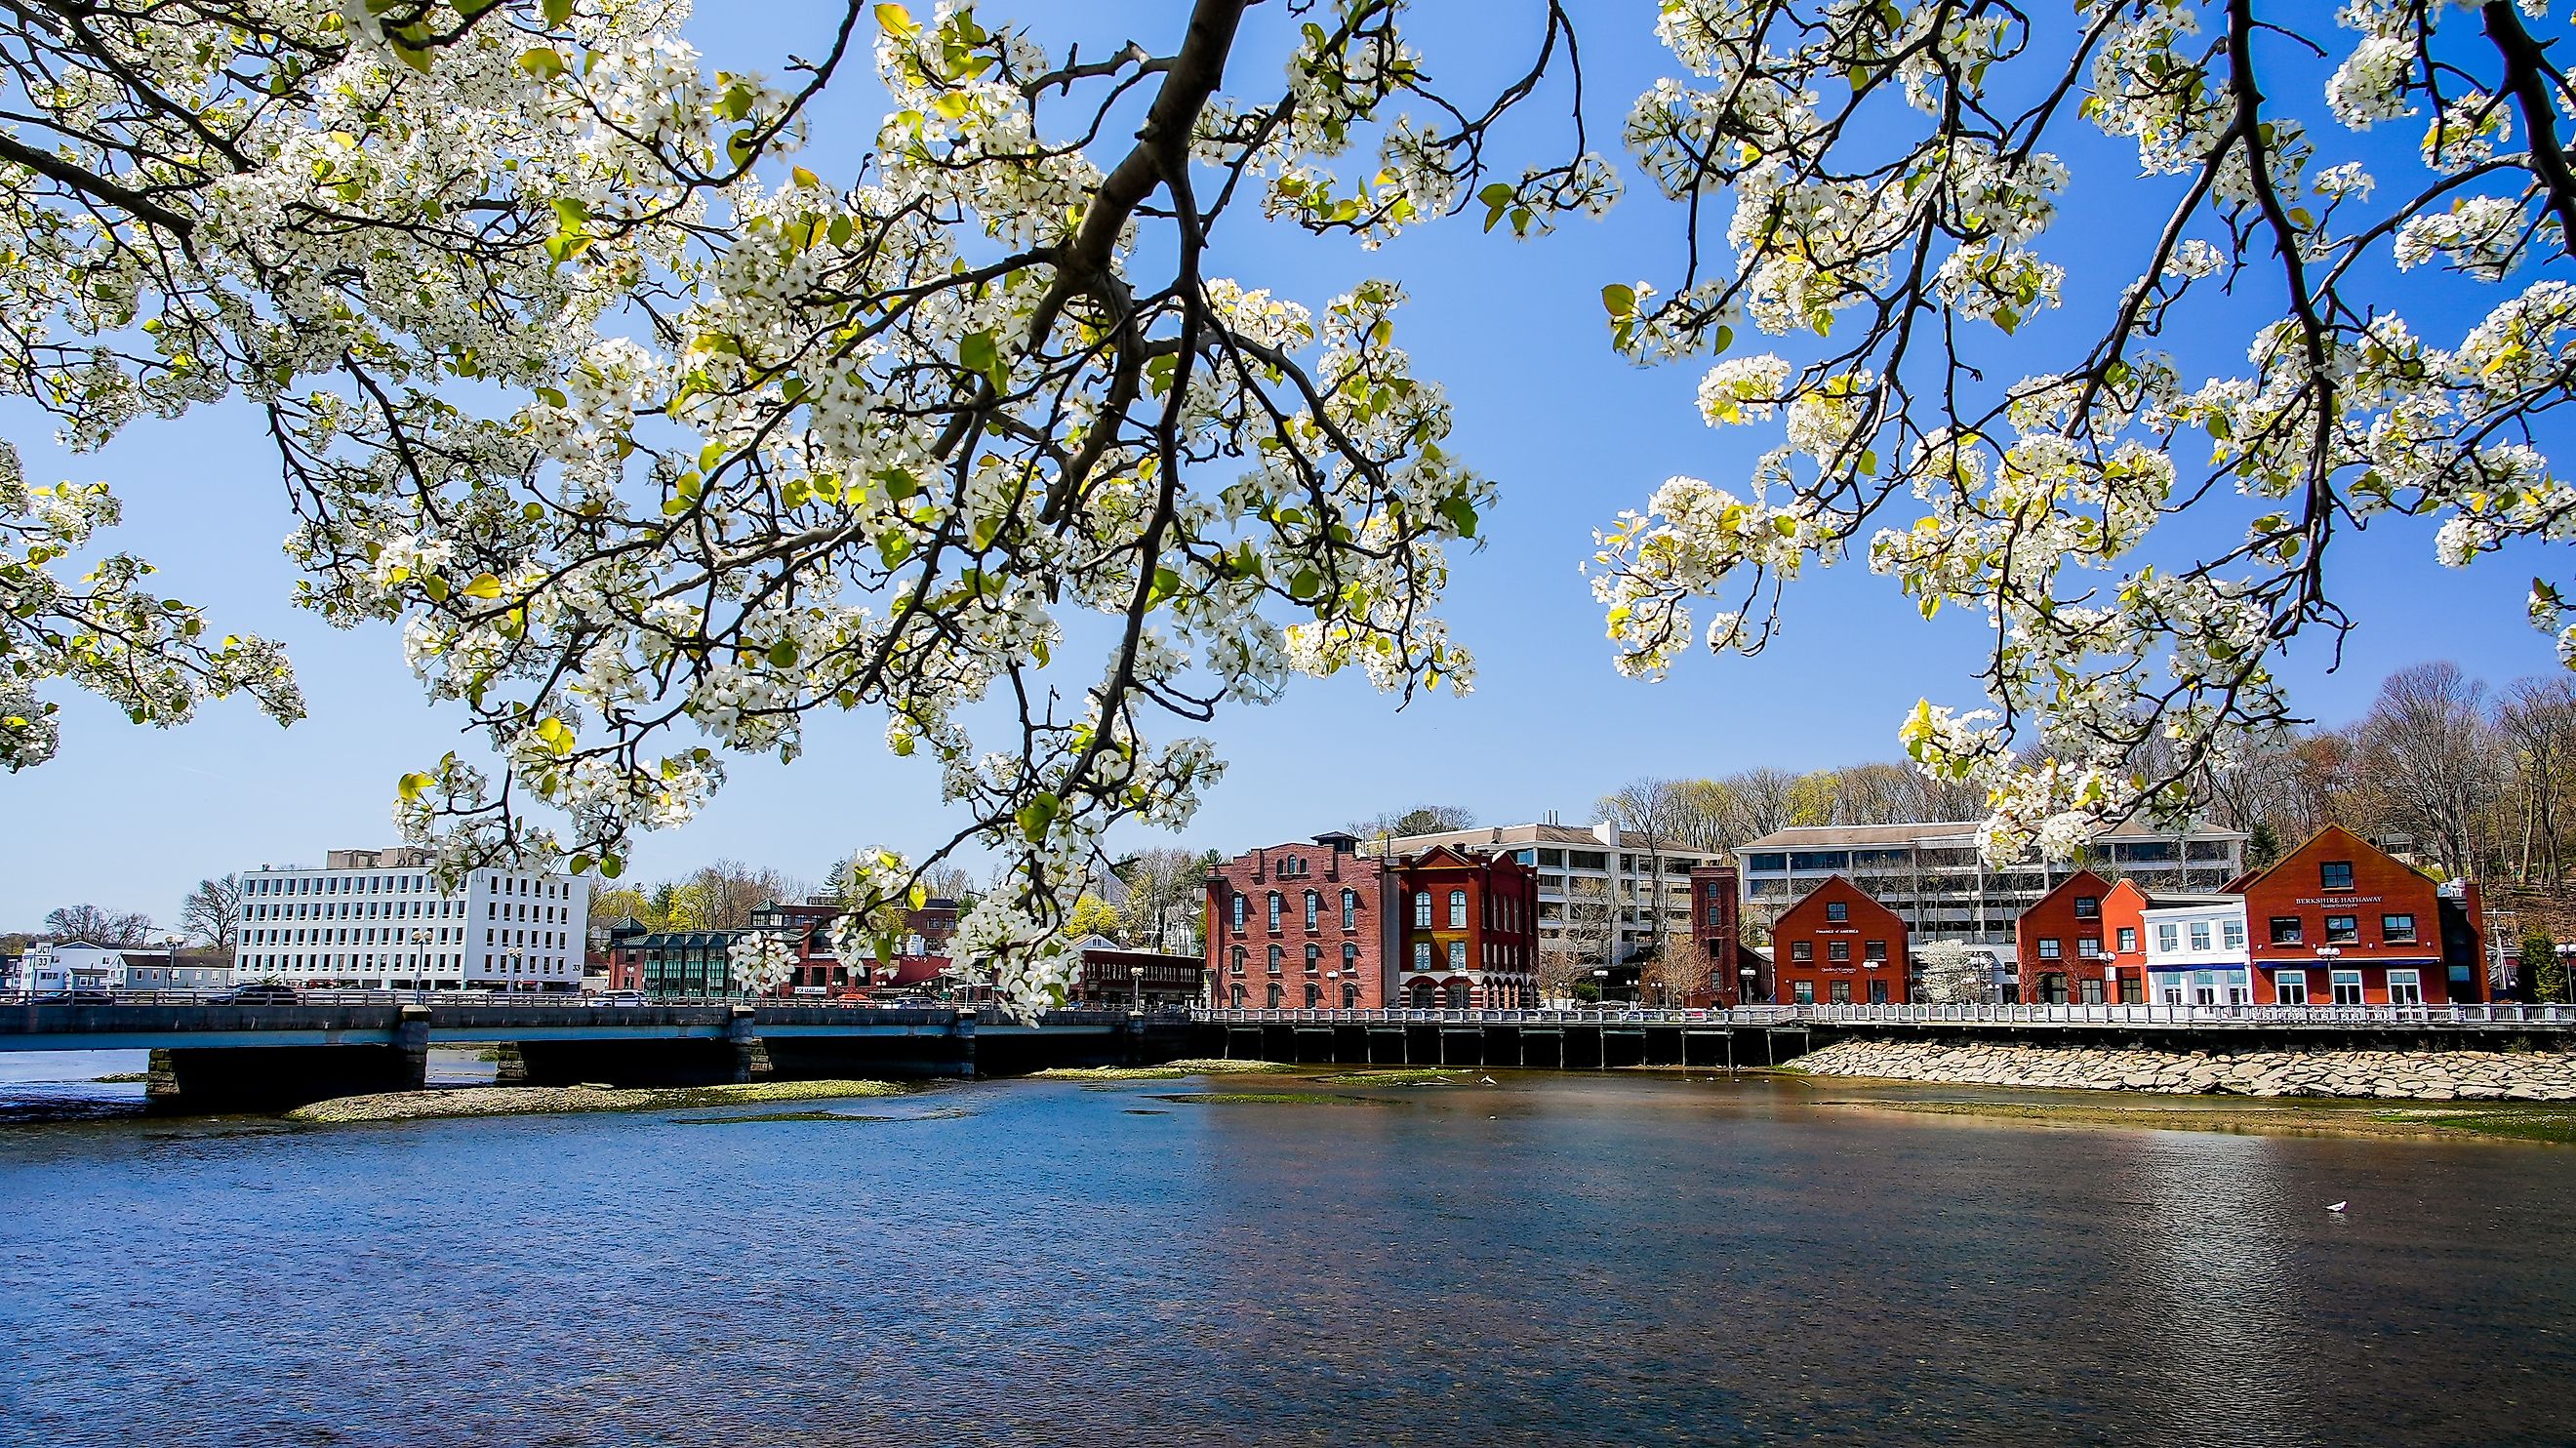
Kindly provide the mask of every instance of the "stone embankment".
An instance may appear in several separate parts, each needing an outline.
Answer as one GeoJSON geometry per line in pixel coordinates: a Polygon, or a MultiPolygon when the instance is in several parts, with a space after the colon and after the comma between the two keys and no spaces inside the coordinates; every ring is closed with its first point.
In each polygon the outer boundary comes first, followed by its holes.
{"type": "Polygon", "coordinates": [[[1812,1074],[2011,1087],[2284,1097],[2336,1097],[2423,1100],[2576,1101],[2576,1053],[2556,1051],[2413,1050],[2407,1051],[2358,1049],[2191,1051],[2034,1046],[1964,1041],[1845,1040],[1798,1058],[1793,1067],[1812,1074]]]}

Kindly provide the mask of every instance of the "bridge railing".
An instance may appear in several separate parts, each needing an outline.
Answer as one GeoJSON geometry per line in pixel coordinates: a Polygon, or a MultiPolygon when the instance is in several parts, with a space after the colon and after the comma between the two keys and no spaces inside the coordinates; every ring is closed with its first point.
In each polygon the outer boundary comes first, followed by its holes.
{"type": "Polygon", "coordinates": [[[1361,1023],[1517,1025],[1591,1024],[1608,1026],[1645,1024],[1768,1025],[1795,1020],[1796,1008],[1785,1006],[1758,1006],[1730,1009],[1462,1009],[1215,1008],[1193,1011],[1194,1018],[1211,1023],[1361,1023]]]}
{"type": "Polygon", "coordinates": [[[1442,1009],[1214,1008],[1193,1012],[1200,1021],[1222,1024],[1300,1024],[1651,1025],[1772,1026],[1797,1023],[1839,1025],[2043,1025],[2104,1027],[2502,1027],[2523,1026],[2576,1027],[2576,1005],[2499,1003],[2436,1006],[2372,1005],[2176,1005],[1822,1004],[1703,1009],[1442,1009]]]}

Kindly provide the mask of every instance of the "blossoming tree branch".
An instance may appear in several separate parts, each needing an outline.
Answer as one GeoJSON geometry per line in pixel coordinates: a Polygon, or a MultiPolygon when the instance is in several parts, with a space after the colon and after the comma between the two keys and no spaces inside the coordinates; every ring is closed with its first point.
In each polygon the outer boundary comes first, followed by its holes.
{"type": "MultiPolygon", "coordinates": [[[[1390,279],[1296,300],[1226,266],[1224,237],[1278,222],[1367,244],[1454,215],[1524,239],[1612,203],[1619,175],[1588,141],[1572,5],[1521,4],[1514,78],[1489,95],[1445,91],[1408,40],[1400,0],[1195,0],[1160,37],[1088,37],[1056,54],[993,13],[848,3],[814,49],[764,76],[710,70],[686,40],[681,0],[15,0],[0,40],[0,175],[7,183],[0,364],[75,448],[227,398],[264,409],[296,513],[303,602],[338,624],[392,623],[429,694],[470,716],[496,766],[452,754],[402,778],[397,817],[449,864],[529,855],[615,876],[632,833],[685,821],[744,753],[793,758],[815,710],[861,711],[939,774],[959,832],[923,858],[865,857],[857,916],[884,921],[952,851],[976,844],[1016,867],[960,921],[957,951],[1025,1009],[1063,992],[1062,924],[1112,825],[1182,825],[1221,766],[1188,728],[1305,675],[1358,667],[1389,691],[1467,686],[1473,665],[1437,613],[1454,550],[1473,541],[1496,486],[1449,450],[1449,405],[1396,344],[1404,294],[1390,279]],[[831,87],[881,87],[891,103],[859,175],[819,176],[796,162],[812,101],[831,87]]],[[[2240,736],[2288,717],[2273,665],[2302,629],[2342,629],[2322,571],[2332,535],[2376,513],[2435,518],[2447,561],[2557,530],[2567,506],[2532,431],[2565,394],[2566,283],[2527,284],[2446,351],[2400,321],[2398,285],[2436,269],[2489,284],[2561,267],[2576,191],[2556,133],[2569,93],[2530,7],[2352,3],[2331,31],[2305,8],[2122,0],[2033,20],[2005,4],[1664,0],[1653,22],[1681,68],[1628,112],[1627,149],[1679,217],[1676,279],[1606,287],[1612,345],[1642,361],[1714,356],[1700,399],[1711,423],[1786,428],[1738,493],[1678,478],[1603,534],[1593,568],[1622,667],[1652,675],[1703,634],[1718,649],[1758,649],[1778,629],[1784,582],[1856,542],[1924,608],[1978,607],[1994,627],[1986,716],[1924,704],[1905,731],[1924,769],[1987,786],[1993,851],[2067,850],[2094,821],[2144,804],[2175,811],[2240,736]],[[2068,175],[2049,138],[2079,124],[2135,141],[2162,224],[2093,340],[2017,383],[1988,379],[1977,347],[2061,301],[2046,237],[2068,175]],[[2232,548],[2153,566],[2156,524],[2237,492],[2266,505],[2232,548]],[[2232,326],[2245,337],[2247,375],[2194,379],[2156,349],[2170,328],[2232,326]],[[2422,175],[2384,183],[2336,152],[2336,138],[2394,124],[2422,129],[2422,175]],[[2273,100],[2269,65],[2330,46],[2343,57],[2320,106],[2273,100]]],[[[149,566],[121,555],[65,577],[117,508],[105,486],[29,487],[0,457],[0,765],[39,763],[56,744],[48,683],[95,689],[158,724],[235,690],[290,720],[300,705],[279,651],[138,587],[149,566]]]]}

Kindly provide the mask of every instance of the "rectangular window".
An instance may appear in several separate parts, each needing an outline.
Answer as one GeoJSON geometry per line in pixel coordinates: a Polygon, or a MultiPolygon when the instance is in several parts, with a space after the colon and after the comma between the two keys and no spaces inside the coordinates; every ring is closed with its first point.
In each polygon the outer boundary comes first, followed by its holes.
{"type": "Polygon", "coordinates": [[[2358,930],[2357,917],[2352,915],[2329,915],[2324,918],[2324,937],[2327,944],[2358,943],[2358,930]]]}
{"type": "Polygon", "coordinates": [[[2232,951],[2242,951],[2246,945],[2245,926],[2241,920],[2230,919],[2222,922],[2222,935],[2225,948],[2232,951]]]}
{"type": "Polygon", "coordinates": [[[2098,1005],[2103,1003],[2103,982],[2088,976],[2079,982],[2079,1002],[2088,1005],[2098,1005]]]}
{"type": "Polygon", "coordinates": [[[1829,992],[1829,1000],[1835,1004],[1850,1004],[1852,999],[1850,981],[1838,980],[1830,983],[1829,992]]]}
{"type": "Polygon", "coordinates": [[[2390,1005],[2407,1006],[2417,1006],[2423,1003],[2419,972],[2414,969],[2391,969],[2387,974],[2389,1001],[2390,1005]]]}
{"type": "Polygon", "coordinates": [[[2190,949],[2195,952],[2207,952],[2211,947],[2212,939],[2208,921],[2195,921],[2189,923],[2190,949]]]}
{"type": "Polygon", "coordinates": [[[1452,890],[1449,896],[1448,918],[1450,929],[1464,929],[1468,924],[1468,901],[1467,892],[1463,890],[1452,890]]]}
{"type": "Polygon", "coordinates": [[[1307,891],[1304,898],[1304,928],[1311,932],[1317,930],[1319,926],[1320,898],[1316,892],[1307,891]]]}
{"type": "Polygon", "coordinates": [[[2078,938],[2078,954],[2081,959],[2090,960],[2102,957],[2104,953],[2100,939],[2092,936],[2078,938]]]}
{"type": "Polygon", "coordinates": [[[1826,906],[1826,918],[1829,923],[1847,923],[1847,902],[1828,902],[1826,906]]]}
{"type": "Polygon", "coordinates": [[[1791,942],[1791,957],[1794,962],[1804,963],[1813,961],[1813,942],[1801,940],[1791,942]]]}
{"type": "Polygon", "coordinates": [[[1887,943],[1882,940],[1867,941],[1864,948],[1864,961],[1883,963],[1887,958],[1887,943]]]}
{"type": "Polygon", "coordinates": [[[2269,921],[2270,942],[2275,945],[2297,945],[2303,943],[2303,922],[2301,917],[2272,917],[2269,921]]]}
{"type": "Polygon", "coordinates": [[[1799,981],[1793,983],[1793,1002],[1798,1005],[1814,1005],[1814,987],[1812,982],[1799,981]]]}
{"type": "Polygon", "coordinates": [[[1850,961],[1850,943],[1846,941],[1836,941],[1828,943],[1828,958],[1830,962],[1841,962],[1846,963],[1850,961]]]}
{"type": "Polygon", "coordinates": [[[1426,941],[1415,941],[1413,951],[1413,968],[1417,970],[1427,970],[1431,968],[1432,958],[1432,942],[1426,941]]]}
{"type": "Polygon", "coordinates": [[[2179,927],[2172,923],[2159,923],[2156,927],[2157,948],[2160,952],[2171,953],[2179,949],[2179,927]]]}
{"type": "Polygon", "coordinates": [[[2320,877],[2321,889],[2329,891],[2351,891],[2354,887],[2352,863],[2348,861],[2333,861],[2320,863],[2320,877]]]}
{"type": "Polygon", "coordinates": [[[2055,960],[2061,958],[2062,948],[2059,938],[2043,937],[2038,940],[2038,957],[2043,960],[2055,960]]]}
{"type": "Polygon", "coordinates": [[[1431,927],[1431,898],[1428,891],[1415,893],[1413,904],[1413,923],[1416,928],[1427,929],[1431,927]]]}
{"type": "Polygon", "coordinates": [[[2416,941],[2415,921],[2412,914],[2382,914],[2383,943],[2412,943],[2416,941]]]}
{"type": "Polygon", "coordinates": [[[1467,968],[1467,951],[1466,942],[1454,940],[1448,943],[1448,965],[1451,970],[1463,970],[1467,968]]]}
{"type": "Polygon", "coordinates": [[[2117,949],[2122,953],[2135,953],[2138,948],[2138,933],[2136,927],[2120,927],[2117,932],[2117,949]]]}
{"type": "Polygon", "coordinates": [[[2100,911],[2100,902],[2098,897],[2080,896],[2074,900],[2074,912],[2076,917],[2080,919],[2098,918],[2100,911]]]}
{"type": "Polygon", "coordinates": [[[1884,980],[1872,980],[1869,984],[1869,1002],[1874,1005],[1886,1004],[1888,1000],[1888,983],[1884,980]]]}
{"type": "Polygon", "coordinates": [[[2357,970],[2335,970],[2330,972],[2330,984],[2333,1004],[2340,1006],[2357,1006],[2363,1004],[2361,973],[2357,970]]]}

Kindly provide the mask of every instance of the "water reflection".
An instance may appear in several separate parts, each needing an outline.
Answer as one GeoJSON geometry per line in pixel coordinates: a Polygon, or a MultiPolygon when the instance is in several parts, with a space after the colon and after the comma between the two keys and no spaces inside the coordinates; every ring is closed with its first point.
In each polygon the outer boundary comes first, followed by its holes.
{"type": "Polygon", "coordinates": [[[2326,1444],[2566,1443],[2576,1422],[2563,1396],[2515,1389],[2566,1379],[2576,1276],[2551,1219],[2576,1183],[2576,1154],[2543,1149],[2036,1128],[1823,1107],[1800,1085],[1512,1075],[1493,1088],[1354,1088],[1356,1103],[1192,1104],[1036,1082],[963,1086],[866,1109],[920,1119],[872,1127],[788,1120],[675,1126],[667,1116],[556,1117],[314,1130],[233,1121],[29,1128],[1,1136],[0,1284],[0,1442],[777,1443],[1697,1442],[2326,1444]],[[64,1252],[48,1223],[98,1223],[114,1250],[64,1252]]]}

